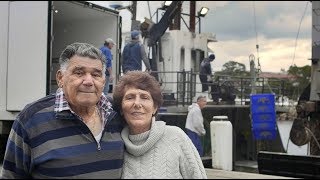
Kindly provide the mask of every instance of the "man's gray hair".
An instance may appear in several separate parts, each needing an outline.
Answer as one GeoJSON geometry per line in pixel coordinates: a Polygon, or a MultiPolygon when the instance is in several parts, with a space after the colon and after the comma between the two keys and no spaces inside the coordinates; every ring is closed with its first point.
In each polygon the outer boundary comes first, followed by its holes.
{"type": "Polygon", "coordinates": [[[197,102],[201,100],[203,98],[207,99],[206,98],[206,96],[199,95],[197,99],[197,102]]]}
{"type": "Polygon", "coordinates": [[[92,59],[97,59],[101,61],[103,66],[102,72],[104,77],[105,75],[106,68],[106,64],[105,60],[106,58],[104,54],[98,49],[92,45],[91,44],[83,43],[76,42],[76,43],[71,44],[66,47],[61,54],[59,59],[60,69],[63,72],[65,72],[69,63],[70,59],[75,55],[83,57],[88,57],[92,59]]]}

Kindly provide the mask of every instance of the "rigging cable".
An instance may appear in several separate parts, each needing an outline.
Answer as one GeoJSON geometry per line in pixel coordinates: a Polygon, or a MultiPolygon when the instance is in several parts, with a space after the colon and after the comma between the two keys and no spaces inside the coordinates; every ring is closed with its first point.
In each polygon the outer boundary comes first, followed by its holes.
{"type": "Polygon", "coordinates": [[[253,0],[253,4],[254,18],[254,26],[256,38],[256,42],[257,56],[258,66],[257,64],[258,68],[258,74],[261,70],[261,68],[259,58],[260,58],[259,55],[259,50],[258,37],[256,24],[256,20],[255,7],[255,3],[253,0]]]}
{"type": "MultiPolygon", "coordinates": [[[[256,37],[256,41],[257,57],[257,61],[258,63],[257,68],[258,72],[257,73],[259,78],[259,73],[262,73],[261,67],[259,59],[260,59],[259,54],[259,50],[258,37],[256,25],[256,18],[255,7],[255,3],[253,0],[253,4],[254,18],[254,25],[256,37]]],[[[271,93],[275,94],[270,86],[270,85],[267,80],[267,83],[266,83],[271,93]]]]}
{"type": "Polygon", "coordinates": [[[151,20],[153,16],[151,15],[151,11],[149,1],[147,1],[149,13],[150,18],[151,20]]]}
{"type": "Polygon", "coordinates": [[[297,45],[297,42],[300,30],[301,25],[303,20],[306,13],[307,7],[309,2],[307,0],[303,15],[301,18],[299,25],[298,31],[297,34],[295,41],[295,45],[293,59],[291,65],[292,66],[294,62],[295,58],[296,49],[297,45]]]}

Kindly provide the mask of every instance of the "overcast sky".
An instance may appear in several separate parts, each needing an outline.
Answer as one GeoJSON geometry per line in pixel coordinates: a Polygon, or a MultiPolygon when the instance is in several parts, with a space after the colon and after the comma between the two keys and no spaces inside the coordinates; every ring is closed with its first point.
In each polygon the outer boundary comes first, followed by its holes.
{"type": "MultiPolygon", "coordinates": [[[[312,29],[311,10],[312,6],[310,1],[283,1],[279,2],[273,1],[258,1],[254,2],[250,1],[197,1],[196,6],[197,12],[203,5],[210,9],[207,15],[201,19],[201,32],[209,32],[215,34],[218,42],[211,43],[207,46],[216,54],[216,60],[212,63],[213,71],[219,71],[226,62],[233,60],[245,64],[248,71],[249,69],[249,55],[252,54],[256,57],[256,65],[258,55],[256,45],[259,44],[259,60],[262,72],[278,72],[282,69],[288,70],[290,65],[295,64],[298,66],[311,65],[310,59],[311,57],[311,35],[312,29]],[[298,31],[301,19],[302,19],[300,30],[298,36],[298,31]]],[[[142,21],[145,17],[149,18],[153,15],[152,20],[156,23],[156,9],[159,8],[164,1],[149,1],[150,13],[148,7],[148,1],[139,1],[137,8],[137,19],[142,21]]],[[[131,13],[127,10],[121,10],[120,13],[123,19],[123,32],[130,31],[131,23],[131,13]]],[[[115,4],[130,5],[132,1],[91,1],[101,5],[110,5],[115,4]]],[[[182,9],[184,13],[189,13],[189,1],[184,1],[182,9]]],[[[181,21],[182,30],[186,30],[185,24],[181,21]]],[[[188,22],[188,17],[183,18],[188,22]]]]}

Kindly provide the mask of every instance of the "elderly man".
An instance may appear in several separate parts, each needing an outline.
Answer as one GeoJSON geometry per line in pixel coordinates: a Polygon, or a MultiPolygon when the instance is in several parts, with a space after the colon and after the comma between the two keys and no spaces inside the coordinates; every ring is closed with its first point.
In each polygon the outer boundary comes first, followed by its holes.
{"type": "Polygon", "coordinates": [[[197,101],[198,102],[194,103],[188,107],[188,111],[189,111],[187,116],[185,128],[186,128],[186,132],[189,137],[190,138],[197,149],[199,153],[199,154],[201,158],[204,154],[203,149],[201,142],[200,136],[204,136],[206,133],[206,131],[203,124],[203,118],[201,110],[204,108],[207,103],[206,96],[198,96],[197,101]]]}
{"type": "Polygon", "coordinates": [[[108,95],[109,90],[109,86],[110,82],[111,81],[113,80],[112,69],[112,64],[113,56],[111,51],[112,49],[116,44],[111,38],[107,38],[104,43],[104,44],[100,49],[105,56],[106,58],[106,68],[107,68],[105,72],[106,76],[106,81],[103,92],[106,94],[104,95],[108,95]]]}
{"type": "Polygon", "coordinates": [[[123,160],[124,144],[120,136],[122,128],[117,113],[113,110],[111,105],[102,92],[105,81],[105,60],[100,50],[91,45],[84,43],[75,43],[68,46],[62,53],[59,60],[60,68],[57,72],[56,77],[59,87],[55,94],[49,95],[26,106],[17,117],[12,127],[8,141],[4,159],[0,178],[21,178],[25,179],[32,178],[95,178],[120,178],[123,164],[123,160]]]}

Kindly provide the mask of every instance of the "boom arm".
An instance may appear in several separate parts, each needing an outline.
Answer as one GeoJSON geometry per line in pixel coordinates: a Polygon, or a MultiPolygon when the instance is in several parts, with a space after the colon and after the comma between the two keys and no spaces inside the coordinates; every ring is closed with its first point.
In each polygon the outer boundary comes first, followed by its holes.
{"type": "Polygon", "coordinates": [[[182,4],[183,1],[173,1],[159,22],[159,23],[153,25],[150,30],[149,33],[149,35],[148,46],[152,46],[155,45],[158,40],[159,40],[171,23],[178,11],[178,7],[182,4]]]}
{"type": "Polygon", "coordinates": [[[170,25],[175,16],[179,10],[179,6],[181,5],[183,1],[172,1],[171,5],[169,6],[159,22],[160,23],[155,24],[151,24],[146,22],[142,23],[141,26],[142,36],[148,38],[147,45],[152,48],[152,60],[150,63],[152,71],[157,71],[156,55],[157,43],[161,37],[162,37],[166,30],[170,25]]]}

